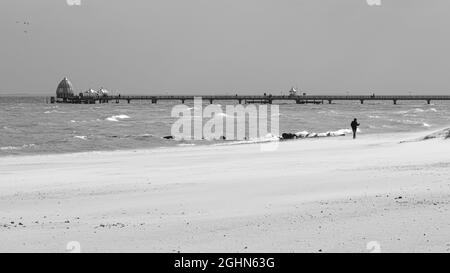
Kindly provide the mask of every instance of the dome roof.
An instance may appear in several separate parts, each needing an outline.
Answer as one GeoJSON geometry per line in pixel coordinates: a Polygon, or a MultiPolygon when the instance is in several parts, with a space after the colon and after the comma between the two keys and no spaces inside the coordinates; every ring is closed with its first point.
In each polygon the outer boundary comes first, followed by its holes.
{"type": "Polygon", "coordinates": [[[66,98],[73,97],[74,95],[73,87],[70,81],[66,78],[64,78],[59,84],[56,91],[57,98],[66,98]]]}

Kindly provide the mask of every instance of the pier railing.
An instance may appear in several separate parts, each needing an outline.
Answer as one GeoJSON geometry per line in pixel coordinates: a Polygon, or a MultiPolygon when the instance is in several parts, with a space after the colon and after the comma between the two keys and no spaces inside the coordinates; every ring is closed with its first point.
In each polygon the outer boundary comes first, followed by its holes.
{"type": "Polygon", "coordinates": [[[298,95],[294,96],[290,95],[200,95],[196,96],[192,95],[157,95],[147,96],[143,95],[127,96],[118,95],[116,96],[77,96],[65,99],[63,102],[70,103],[106,103],[112,101],[117,103],[120,101],[127,101],[129,104],[131,101],[142,100],[147,100],[156,103],[161,100],[176,100],[185,103],[185,101],[192,100],[196,97],[200,97],[204,100],[211,102],[229,100],[236,101],[239,103],[254,102],[271,103],[274,101],[293,101],[299,104],[310,103],[322,103],[326,102],[331,103],[334,101],[359,101],[363,103],[366,101],[391,101],[395,104],[399,101],[416,101],[420,100],[425,101],[429,104],[433,101],[439,101],[450,100],[450,96],[446,95],[362,95],[298,95]]]}

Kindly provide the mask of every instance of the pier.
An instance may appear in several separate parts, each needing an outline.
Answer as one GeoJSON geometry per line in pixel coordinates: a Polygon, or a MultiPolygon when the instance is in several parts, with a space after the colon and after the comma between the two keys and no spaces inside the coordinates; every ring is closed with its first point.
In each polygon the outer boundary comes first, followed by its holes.
{"type": "Polygon", "coordinates": [[[394,105],[401,101],[423,101],[429,105],[433,101],[450,101],[450,95],[393,95],[379,96],[369,95],[365,96],[359,95],[346,95],[341,96],[337,95],[298,95],[294,96],[290,95],[218,95],[200,95],[196,96],[190,95],[164,95],[142,96],[137,95],[133,96],[111,96],[74,96],[66,97],[62,100],[54,97],[51,98],[51,103],[91,104],[100,103],[117,103],[121,102],[130,103],[133,101],[150,101],[155,104],[159,101],[178,101],[183,104],[187,101],[193,101],[195,97],[201,97],[204,101],[208,101],[212,104],[215,101],[234,101],[240,104],[245,103],[262,103],[271,104],[275,102],[287,101],[291,101],[298,104],[315,104],[332,103],[338,101],[357,101],[363,104],[368,101],[392,101],[394,105]]]}

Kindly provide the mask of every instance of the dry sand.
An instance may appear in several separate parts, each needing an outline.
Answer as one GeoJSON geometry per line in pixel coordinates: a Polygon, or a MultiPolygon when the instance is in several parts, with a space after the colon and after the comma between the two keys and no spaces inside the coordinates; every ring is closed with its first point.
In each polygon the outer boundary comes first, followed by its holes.
{"type": "Polygon", "coordinates": [[[79,241],[82,252],[340,252],[369,252],[366,245],[372,241],[378,242],[383,252],[450,252],[450,140],[438,139],[400,143],[402,140],[415,139],[421,135],[388,135],[361,136],[355,142],[349,136],[343,137],[282,142],[275,152],[261,152],[259,144],[198,147],[183,147],[133,151],[101,152],[0,158],[0,252],[66,252],[67,242],[79,241]]]}

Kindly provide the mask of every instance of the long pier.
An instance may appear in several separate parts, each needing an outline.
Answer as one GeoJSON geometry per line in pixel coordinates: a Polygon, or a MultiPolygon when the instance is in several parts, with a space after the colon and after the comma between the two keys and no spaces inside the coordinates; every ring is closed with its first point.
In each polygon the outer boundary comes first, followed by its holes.
{"type": "Polygon", "coordinates": [[[275,101],[292,101],[298,104],[305,104],[309,103],[322,104],[327,102],[330,104],[336,101],[359,101],[362,105],[366,101],[392,101],[395,105],[399,101],[423,101],[429,104],[433,101],[446,101],[450,100],[450,95],[396,95],[382,96],[368,95],[364,96],[358,95],[337,96],[331,95],[285,95],[229,95],[201,95],[197,96],[177,95],[165,95],[143,96],[117,96],[76,96],[62,99],[53,97],[51,98],[51,102],[80,104],[105,103],[118,103],[121,101],[129,103],[132,101],[150,101],[155,104],[159,101],[179,101],[183,104],[187,101],[193,100],[197,97],[201,97],[202,99],[210,102],[211,104],[215,101],[235,101],[239,103],[264,103],[271,104],[275,101]]]}

